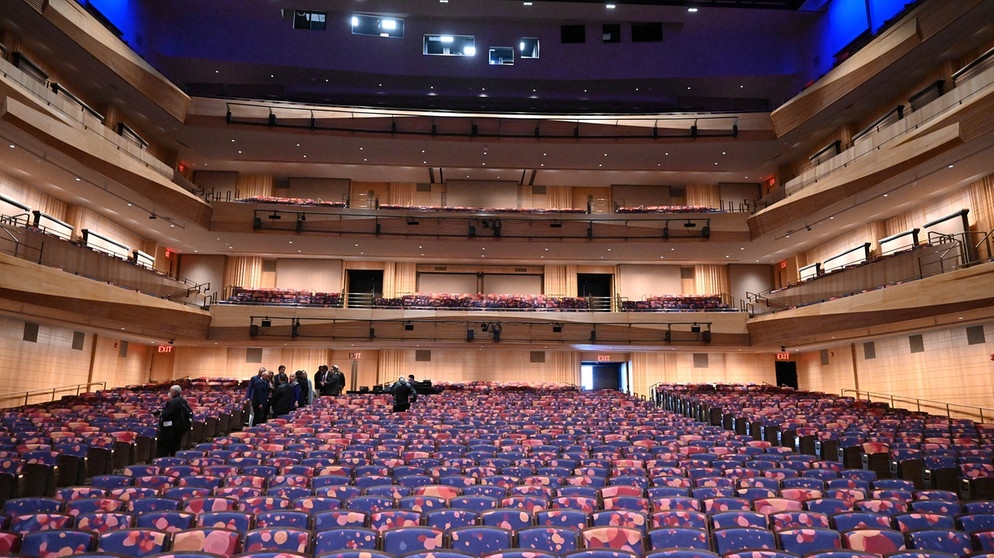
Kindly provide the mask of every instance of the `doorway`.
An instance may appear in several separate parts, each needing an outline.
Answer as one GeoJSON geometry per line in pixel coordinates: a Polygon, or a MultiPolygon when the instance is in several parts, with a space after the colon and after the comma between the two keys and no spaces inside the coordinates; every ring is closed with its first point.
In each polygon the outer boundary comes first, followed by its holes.
{"type": "Polygon", "coordinates": [[[582,391],[601,390],[612,390],[621,391],[626,393],[630,392],[630,382],[627,363],[621,362],[612,363],[596,362],[581,363],[580,377],[581,381],[581,387],[582,391]]]}
{"type": "Polygon", "coordinates": [[[613,277],[611,274],[589,273],[579,273],[577,276],[577,286],[578,296],[582,297],[587,299],[590,310],[595,311],[611,311],[612,283],[613,277]]]}
{"type": "Polygon", "coordinates": [[[798,389],[798,382],[796,362],[779,361],[775,363],[776,379],[777,386],[785,387],[789,387],[794,389],[798,389]]]}
{"type": "Polygon", "coordinates": [[[372,308],[374,298],[382,296],[383,284],[383,270],[347,270],[347,282],[346,286],[347,298],[347,307],[352,308],[372,308]]]}

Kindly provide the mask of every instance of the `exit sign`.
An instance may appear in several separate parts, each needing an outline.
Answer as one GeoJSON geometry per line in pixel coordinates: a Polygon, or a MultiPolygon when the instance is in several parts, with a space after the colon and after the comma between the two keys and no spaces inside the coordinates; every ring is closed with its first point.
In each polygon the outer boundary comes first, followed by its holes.
{"type": "Polygon", "coordinates": [[[788,352],[777,352],[776,355],[776,360],[779,361],[787,361],[791,360],[791,354],[788,352]]]}
{"type": "Polygon", "coordinates": [[[161,353],[171,353],[173,349],[173,345],[159,345],[158,348],[158,352],[161,353]]]}
{"type": "Polygon", "coordinates": [[[360,360],[363,353],[359,352],[350,352],[348,356],[349,360],[360,360]]]}
{"type": "Polygon", "coordinates": [[[611,356],[609,355],[598,355],[597,358],[597,362],[611,362],[611,356]]]}

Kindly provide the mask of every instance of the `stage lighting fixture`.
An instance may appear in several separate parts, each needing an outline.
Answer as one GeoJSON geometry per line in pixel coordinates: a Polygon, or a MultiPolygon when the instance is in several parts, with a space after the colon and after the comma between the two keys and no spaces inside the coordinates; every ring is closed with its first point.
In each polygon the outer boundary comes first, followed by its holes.
{"type": "Polygon", "coordinates": [[[561,333],[563,329],[563,324],[559,323],[556,323],[552,325],[552,331],[555,333],[561,333]]]}
{"type": "Polygon", "coordinates": [[[697,225],[695,222],[688,220],[683,226],[687,228],[693,228],[697,226],[697,225]]]}
{"type": "Polygon", "coordinates": [[[268,317],[261,320],[261,326],[264,327],[271,327],[272,323],[272,322],[268,317]]]}
{"type": "Polygon", "coordinates": [[[701,331],[701,327],[697,323],[693,323],[690,329],[691,333],[700,333],[701,331]]]}
{"type": "Polygon", "coordinates": [[[413,322],[409,321],[404,324],[404,329],[407,331],[412,331],[414,330],[414,326],[413,322]]]}
{"type": "Polygon", "coordinates": [[[407,224],[410,225],[419,225],[419,221],[412,217],[409,217],[407,220],[407,224]]]}
{"type": "Polygon", "coordinates": [[[276,211],[272,211],[274,212],[270,216],[269,214],[269,219],[274,220],[279,220],[283,217],[276,211]]]}

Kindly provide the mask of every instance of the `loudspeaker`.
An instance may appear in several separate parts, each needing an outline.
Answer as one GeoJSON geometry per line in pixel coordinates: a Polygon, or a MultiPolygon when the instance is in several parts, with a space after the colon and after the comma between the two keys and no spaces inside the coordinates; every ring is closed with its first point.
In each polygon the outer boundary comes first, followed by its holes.
{"type": "Polygon", "coordinates": [[[475,337],[475,331],[472,329],[467,329],[466,334],[466,341],[469,342],[473,341],[475,337]]]}

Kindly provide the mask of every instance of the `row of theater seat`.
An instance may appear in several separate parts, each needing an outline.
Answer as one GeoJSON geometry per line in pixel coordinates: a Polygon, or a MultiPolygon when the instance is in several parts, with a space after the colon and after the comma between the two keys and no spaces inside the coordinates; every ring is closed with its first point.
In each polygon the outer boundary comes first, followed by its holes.
{"type": "Polygon", "coordinates": [[[797,452],[837,461],[848,467],[864,467],[874,470],[880,477],[894,477],[910,480],[919,488],[935,488],[963,491],[966,498],[988,498],[994,496],[994,427],[969,420],[934,416],[845,397],[759,386],[725,385],[659,385],[656,392],[657,401],[663,406],[714,424],[792,448],[797,452]]]}
{"type": "MultiPolygon", "coordinates": [[[[762,516],[768,521],[740,535],[752,543],[783,549],[782,530],[768,520],[776,513],[806,512],[808,518],[828,516],[829,525],[796,527],[834,531],[843,545],[856,530],[863,538],[873,529],[840,529],[836,520],[856,509],[887,520],[889,527],[878,526],[885,536],[901,535],[904,546],[916,544],[891,515],[930,514],[952,518],[956,532],[967,533],[971,546],[980,543],[955,522],[968,506],[952,491],[920,490],[912,484],[889,484],[865,468],[845,469],[840,462],[795,453],[792,449],[657,407],[651,403],[617,393],[545,392],[518,388],[510,392],[498,389],[449,391],[427,397],[407,413],[391,414],[385,397],[370,394],[324,399],[283,419],[212,438],[173,458],[153,461],[155,469],[127,468],[118,475],[92,477],[88,486],[57,494],[65,500],[115,506],[134,516],[133,506],[159,499],[226,507],[244,502],[244,513],[282,512],[287,517],[298,500],[364,515],[363,528],[378,532],[375,547],[384,550],[382,535],[373,526],[372,514],[407,510],[420,500],[419,523],[426,522],[425,511],[460,510],[451,505],[480,505],[475,522],[489,509],[500,509],[506,526],[486,526],[510,531],[513,546],[520,531],[535,528],[540,512],[575,511],[580,518],[571,530],[578,533],[596,527],[615,529],[605,544],[618,545],[618,552],[636,549],[625,544],[641,544],[641,553],[656,550],[649,536],[655,514],[685,512],[675,520],[691,522],[692,512],[703,513],[706,547],[696,551],[733,554],[731,526],[721,523],[726,512],[735,524],[762,516]],[[835,478],[851,481],[852,487],[828,488],[835,478]],[[262,478],[228,482],[238,476],[262,478]],[[273,505],[270,510],[248,506],[273,505]],[[527,523],[512,524],[524,516],[527,523]]],[[[244,393],[233,386],[218,390],[240,400],[244,393]]],[[[314,532],[314,509],[306,511],[310,522],[299,528],[314,532]]],[[[451,533],[442,528],[442,545],[451,544],[451,533]]]]}

